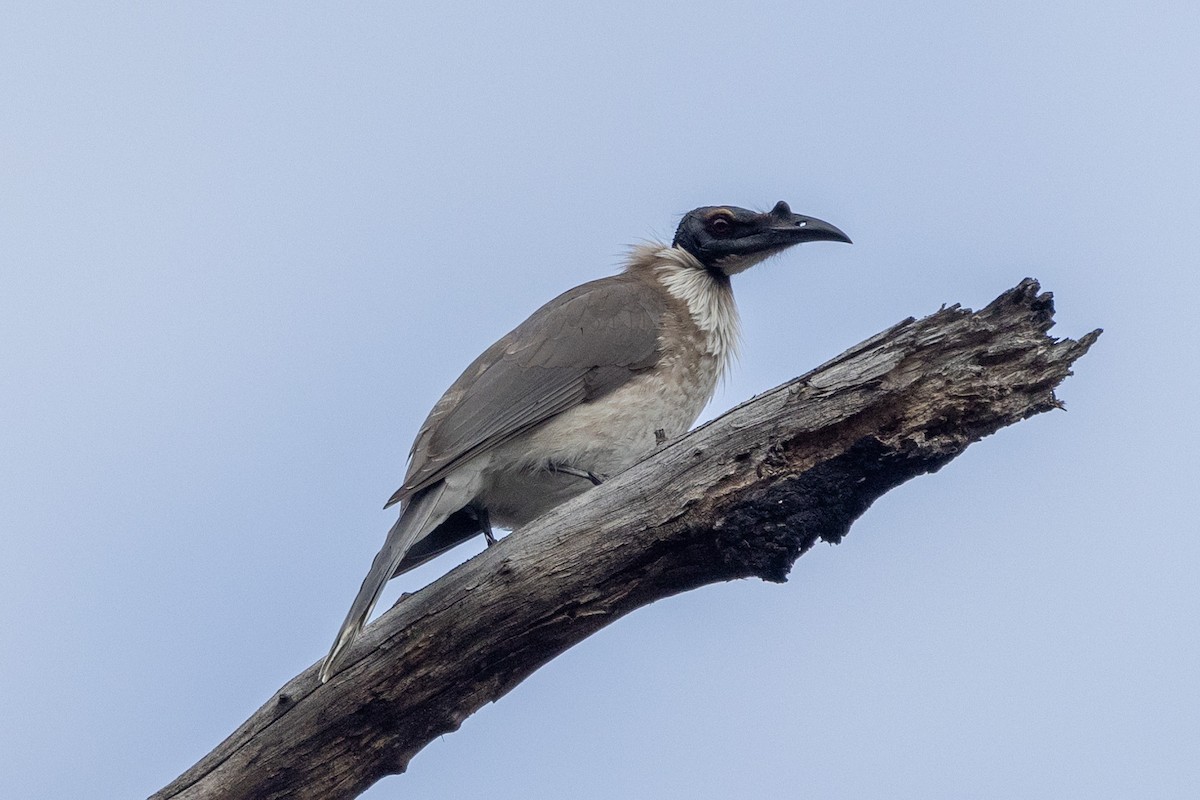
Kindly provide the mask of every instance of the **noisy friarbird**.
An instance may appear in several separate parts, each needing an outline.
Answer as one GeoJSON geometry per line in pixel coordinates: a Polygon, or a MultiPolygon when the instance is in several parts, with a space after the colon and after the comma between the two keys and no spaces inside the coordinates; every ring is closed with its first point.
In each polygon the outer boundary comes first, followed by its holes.
{"type": "Polygon", "coordinates": [[[514,530],[639,460],[662,441],[684,434],[707,404],[736,346],[739,324],[729,278],[798,243],[818,240],[851,242],[843,232],[827,222],[793,213],[782,200],[765,214],[731,206],[701,207],[684,215],[671,244],[649,243],[632,249],[622,273],[586,283],[551,300],[481,354],[435,404],[415,438],[404,483],[387,504],[400,504],[399,516],[376,557],[319,672],[322,683],[333,674],[341,657],[365,624],[387,580],[480,533],[491,541],[491,525],[514,530]]]}

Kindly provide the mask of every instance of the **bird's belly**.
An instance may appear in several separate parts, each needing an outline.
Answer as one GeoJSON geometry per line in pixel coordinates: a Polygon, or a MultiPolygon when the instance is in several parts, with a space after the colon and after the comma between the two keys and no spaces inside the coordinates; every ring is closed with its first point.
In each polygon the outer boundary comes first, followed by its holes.
{"type": "Polygon", "coordinates": [[[670,441],[686,432],[710,399],[717,379],[717,368],[645,373],[599,399],[573,407],[494,450],[483,480],[481,499],[498,525],[510,528],[525,524],[559,504],[593,487],[588,478],[552,472],[551,464],[606,477],[617,474],[655,450],[661,436],[670,441]]]}

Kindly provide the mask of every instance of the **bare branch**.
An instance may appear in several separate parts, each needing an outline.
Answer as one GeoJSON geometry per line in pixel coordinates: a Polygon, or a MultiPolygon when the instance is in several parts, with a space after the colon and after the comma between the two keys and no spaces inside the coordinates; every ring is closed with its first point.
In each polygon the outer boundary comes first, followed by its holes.
{"type": "Polygon", "coordinates": [[[384,775],[402,772],[415,754],[434,738],[454,730],[476,709],[499,698],[541,665],[622,615],[658,599],[706,584],[751,576],[782,582],[796,559],[819,540],[837,543],[876,497],[914,476],[935,471],[976,440],[1037,413],[1060,407],[1053,390],[1098,337],[1097,330],[1076,341],[1051,339],[1053,300],[1029,278],[977,313],[951,306],[921,320],[905,320],[809,373],[737,407],[484,552],[419,592],[405,598],[366,631],[330,684],[318,685],[315,665],[293,679],[222,744],[153,798],[352,798],[384,775]]]}

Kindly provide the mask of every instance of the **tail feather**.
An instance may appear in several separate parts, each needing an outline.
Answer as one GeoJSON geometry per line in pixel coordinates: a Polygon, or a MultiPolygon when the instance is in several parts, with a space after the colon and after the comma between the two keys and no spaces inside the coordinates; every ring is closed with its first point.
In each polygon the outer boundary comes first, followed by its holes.
{"type": "Polygon", "coordinates": [[[443,520],[448,514],[438,507],[445,488],[445,483],[439,483],[411,501],[404,507],[397,521],[388,532],[384,545],[375,557],[342,625],[331,649],[320,668],[319,679],[324,684],[334,673],[338,663],[349,646],[363,629],[386,583],[392,576],[408,551],[443,520]]]}
{"type": "Polygon", "coordinates": [[[419,566],[464,542],[476,537],[485,532],[476,512],[469,507],[464,507],[451,515],[412,546],[398,564],[392,577],[394,578],[419,566]]]}

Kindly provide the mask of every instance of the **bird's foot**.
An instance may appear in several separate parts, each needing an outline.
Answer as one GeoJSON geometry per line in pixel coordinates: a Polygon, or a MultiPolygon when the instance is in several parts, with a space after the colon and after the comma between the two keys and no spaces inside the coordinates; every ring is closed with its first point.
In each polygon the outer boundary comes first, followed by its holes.
{"type": "Polygon", "coordinates": [[[549,463],[548,466],[549,471],[563,474],[589,480],[594,485],[599,485],[603,482],[604,478],[591,471],[585,470],[580,470],[567,466],[553,463],[549,463]]]}
{"type": "Polygon", "coordinates": [[[479,504],[471,507],[472,512],[476,518],[480,528],[483,533],[488,547],[496,544],[497,540],[493,532],[490,521],[490,516],[487,509],[479,504]]]}

